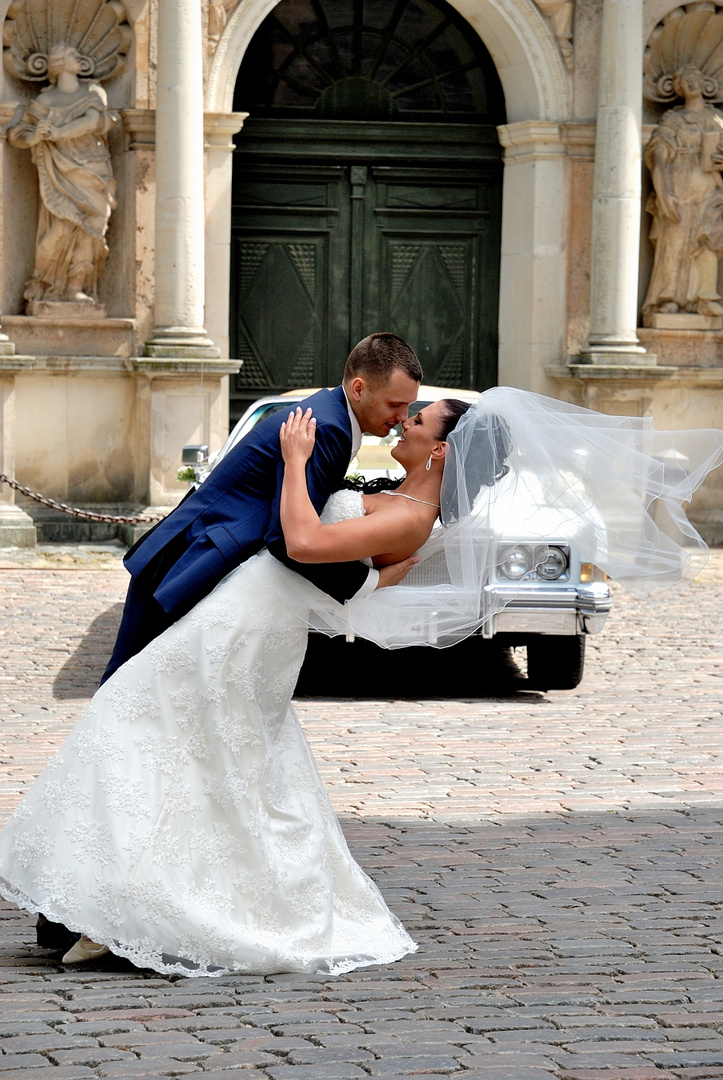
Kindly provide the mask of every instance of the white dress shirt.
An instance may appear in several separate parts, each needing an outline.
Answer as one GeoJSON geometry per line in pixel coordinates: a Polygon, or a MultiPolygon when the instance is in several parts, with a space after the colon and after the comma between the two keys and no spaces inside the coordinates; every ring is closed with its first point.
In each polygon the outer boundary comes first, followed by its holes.
{"type": "MultiPolygon", "coordinates": [[[[342,387],[344,394],[351,425],[352,448],[351,457],[352,461],[358,455],[362,441],[362,431],[359,423],[350,403],[344,387],[342,387]]],[[[360,598],[370,594],[376,589],[379,579],[379,573],[376,569],[371,568],[365,581],[353,598],[360,598]]]]}

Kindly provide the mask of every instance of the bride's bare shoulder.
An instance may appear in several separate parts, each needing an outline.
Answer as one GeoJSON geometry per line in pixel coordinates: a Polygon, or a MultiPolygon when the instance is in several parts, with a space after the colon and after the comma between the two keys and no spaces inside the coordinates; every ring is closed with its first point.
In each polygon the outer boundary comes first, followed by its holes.
{"type": "Polygon", "coordinates": [[[368,514],[380,511],[389,512],[394,512],[405,516],[409,516],[409,511],[413,509],[413,503],[403,498],[395,498],[386,492],[383,491],[372,494],[363,494],[363,502],[365,514],[368,514]]]}

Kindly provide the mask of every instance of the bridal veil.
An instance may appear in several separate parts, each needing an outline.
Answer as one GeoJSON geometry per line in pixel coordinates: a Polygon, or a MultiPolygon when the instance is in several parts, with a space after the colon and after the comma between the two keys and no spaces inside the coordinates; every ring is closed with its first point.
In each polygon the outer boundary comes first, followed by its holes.
{"type": "Polygon", "coordinates": [[[573,539],[573,550],[637,596],[650,597],[659,589],[676,589],[690,581],[706,562],[707,546],[687,517],[684,507],[710,471],[723,461],[723,430],[656,431],[651,419],[603,414],[515,388],[497,387],[484,393],[451,433],[442,486],[440,523],[419,553],[420,560],[403,583],[341,606],[315,591],[310,600],[307,583],[298,585],[300,602],[311,605],[310,625],[323,633],[362,636],[388,649],[415,644],[450,645],[476,631],[515,596],[507,590],[503,599],[488,587],[504,547],[513,540],[539,541],[536,555],[544,561],[549,541],[573,539]]]}

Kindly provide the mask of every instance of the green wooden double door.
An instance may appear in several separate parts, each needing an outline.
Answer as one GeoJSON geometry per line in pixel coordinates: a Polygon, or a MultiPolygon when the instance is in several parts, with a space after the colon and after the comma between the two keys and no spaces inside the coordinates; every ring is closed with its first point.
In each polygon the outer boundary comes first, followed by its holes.
{"type": "Polygon", "coordinates": [[[500,153],[494,128],[468,125],[348,124],[274,120],[246,124],[234,160],[232,239],[231,349],[244,363],[231,388],[231,417],[237,417],[249,401],[270,392],[338,383],[349,350],[362,336],[378,330],[393,331],[407,339],[420,357],[428,384],[483,389],[496,383],[501,183],[500,153]]]}

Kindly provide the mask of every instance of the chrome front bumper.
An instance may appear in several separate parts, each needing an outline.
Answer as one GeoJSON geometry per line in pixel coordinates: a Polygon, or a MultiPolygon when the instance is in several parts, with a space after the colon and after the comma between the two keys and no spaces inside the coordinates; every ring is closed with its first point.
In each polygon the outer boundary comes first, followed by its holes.
{"type": "Polygon", "coordinates": [[[493,609],[501,602],[505,604],[504,608],[489,619],[480,632],[482,636],[488,638],[500,633],[546,634],[559,635],[594,634],[601,630],[612,605],[610,590],[606,583],[597,582],[588,584],[566,585],[551,585],[539,583],[521,585],[493,583],[483,589],[493,609]]]}

